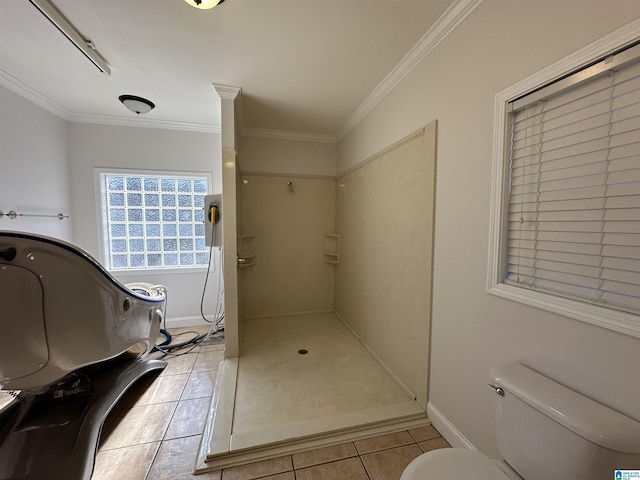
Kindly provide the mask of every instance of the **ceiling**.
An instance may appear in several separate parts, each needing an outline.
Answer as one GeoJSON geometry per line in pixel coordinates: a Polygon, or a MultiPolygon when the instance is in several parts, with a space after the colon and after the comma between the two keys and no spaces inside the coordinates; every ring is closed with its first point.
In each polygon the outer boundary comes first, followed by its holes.
{"type": "Polygon", "coordinates": [[[344,127],[345,123],[452,4],[452,0],[228,0],[211,10],[198,10],[179,0],[51,0],[82,35],[91,39],[97,50],[111,66],[111,76],[104,75],[89,61],[27,0],[0,1],[0,82],[68,120],[120,124],[124,122],[147,122],[206,131],[220,129],[219,99],[211,83],[242,87],[241,128],[257,131],[274,131],[334,137],[344,127]],[[117,100],[124,93],[149,98],[157,106],[152,112],[137,118],[117,100]]]}

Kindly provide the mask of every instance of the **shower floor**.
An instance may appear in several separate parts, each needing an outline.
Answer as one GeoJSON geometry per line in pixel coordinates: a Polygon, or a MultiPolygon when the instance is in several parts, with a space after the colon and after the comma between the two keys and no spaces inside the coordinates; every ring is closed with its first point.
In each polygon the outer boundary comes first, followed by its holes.
{"type": "Polygon", "coordinates": [[[333,313],[323,313],[273,318],[248,319],[244,321],[242,352],[239,359],[226,360],[219,393],[222,401],[213,406],[211,444],[207,458],[207,468],[218,458],[225,464],[233,464],[234,460],[225,460],[244,452],[261,452],[254,458],[266,458],[269,454],[287,452],[359,438],[409,427],[428,424],[425,412],[410,394],[400,387],[333,313]],[[235,384],[235,397],[228,392],[235,384]]]}

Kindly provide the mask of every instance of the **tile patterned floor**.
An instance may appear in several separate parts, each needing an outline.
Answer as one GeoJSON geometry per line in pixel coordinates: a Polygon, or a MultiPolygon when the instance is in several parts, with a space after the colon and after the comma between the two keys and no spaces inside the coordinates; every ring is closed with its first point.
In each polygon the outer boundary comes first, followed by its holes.
{"type": "Polygon", "coordinates": [[[140,382],[129,391],[114,409],[105,422],[92,480],[251,480],[255,479],[286,480],[398,480],[405,466],[414,458],[424,452],[449,446],[436,430],[430,426],[389,434],[225,469],[196,476],[192,474],[213,390],[217,368],[223,357],[223,345],[203,345],[184,355],[166,358],[169,364],[160,375],[153,375],[140,382]]]}

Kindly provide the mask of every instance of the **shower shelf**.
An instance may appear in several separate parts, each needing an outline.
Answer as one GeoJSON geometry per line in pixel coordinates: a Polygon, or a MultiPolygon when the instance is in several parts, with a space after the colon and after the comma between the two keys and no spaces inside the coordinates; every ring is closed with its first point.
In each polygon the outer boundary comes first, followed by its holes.
{"type": "Polygon", "coordinates": [[[323,234],[323,259],[325,263],[335,264],[339,264],[339,234],[323,234]]]}
{"type": "Polygon", "coordinates": [[[255,246],[255,235],[239,235],[237,240],[238,248],[238,256],[246,259],[246,262],[239,267],[244,268],[255,265],[256,261],[255,246]]]}

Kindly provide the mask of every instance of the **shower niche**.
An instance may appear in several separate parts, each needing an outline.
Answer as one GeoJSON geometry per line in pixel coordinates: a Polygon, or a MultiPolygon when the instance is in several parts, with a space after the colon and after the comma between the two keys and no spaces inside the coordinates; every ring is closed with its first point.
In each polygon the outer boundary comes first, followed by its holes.
{"type": "Polygon", "coordinates": [[[256,261],[256,249],[255,247],[256,235],[245,234],[243,235],[239,235],[237,239],[238,251],[238,268],[244,268],[249,267],[255,265],[256,261]]]}
{"type": "Polygon", "coordinates": [[[330,233],[323,235],[323,262],[331,264],[339,264],[340,257],[339,246],[339,241],[340,239],[338,234],[330,233]]]}

